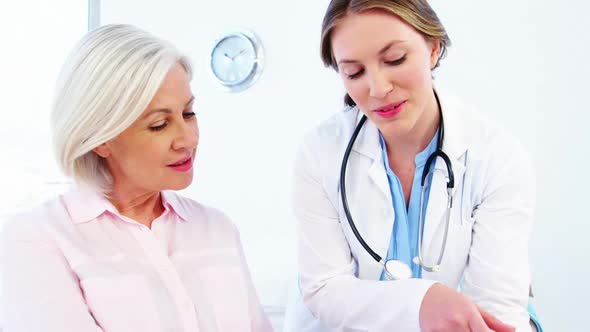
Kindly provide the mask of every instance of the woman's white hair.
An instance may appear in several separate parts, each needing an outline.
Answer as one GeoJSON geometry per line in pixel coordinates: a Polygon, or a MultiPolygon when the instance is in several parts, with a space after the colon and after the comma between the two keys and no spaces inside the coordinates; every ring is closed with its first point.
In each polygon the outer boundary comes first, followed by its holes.
{"type": "Polygon", "coordinates": [[[177,63],[181,64],[191,79],[192,70],[188,59],[167,42],[134,26],[117,24],[99,27],[85,35],[70,54],[59,75],[55,100],[51,116],[54,150],[57,162],[65,174],[73,178],[77,184],[107,195],[112,187],[112,178],[104,159],[93,152],[94,148],[114,138],[131,125],[145,110],[153,98],[170,69],[177,63]]]}

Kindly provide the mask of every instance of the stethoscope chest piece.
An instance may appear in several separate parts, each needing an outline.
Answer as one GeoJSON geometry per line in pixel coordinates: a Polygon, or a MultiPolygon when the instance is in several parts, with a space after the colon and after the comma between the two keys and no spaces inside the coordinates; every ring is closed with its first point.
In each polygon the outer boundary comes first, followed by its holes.
{"type": "Polygon", "coordinates": [[[387,279],[392,280],[403,280],[412,278],[412,271],[410,267],[405,263],[401,261],[392,259],[385,262],[385,266],[384,266],[387,278],[387,279]]]}

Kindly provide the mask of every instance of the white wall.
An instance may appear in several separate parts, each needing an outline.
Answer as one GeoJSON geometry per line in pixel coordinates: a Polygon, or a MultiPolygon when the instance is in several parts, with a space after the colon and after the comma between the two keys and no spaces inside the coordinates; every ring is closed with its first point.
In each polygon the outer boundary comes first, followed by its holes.
{"type": "Polygon", "coordinates": [[[0,189],[0,225],[13,214],[22,209],[29,208],[43,200],[53,196],[64,189],[70,181],[61,175],[54,162],[50,144],[49,113],[53,96],[55,81],[61,66],[73,46],[87,32],[87,3],[82,1],[58,0],[49,2],[42,0],[28,0],[24,1],[0,1],[0,101],[2,125],[0,129],[0,189]]]}
{"type": "MultiPolygon", "coordinates": [[[[297,145],[305,131],[340,109],[342,89],[337,75],[323,67],[319,58],[319,28],[328,0],[271,1],[267,0],[181,1],[101,0],[101,23],[129,23],[138,25],[171,41],[191,56],[198,70],[193,83],[202,135],[196,166],[196,180],[186,192],[189,196],[226,210],[240,228],[248,260],[263,303],[272,306],[284,306],[288,282],[296,276],[294,227],[289,202],[291,165],[297,145]],[[220,32],[235,26],[249,27],[257,33],[265,46],[266,70],[257,84],[242,93],[230,94],[221,91],[210,78],[207,63],[210,46],[220,32]]],[[[590,184],[586,168],[590,160],[588,125],[590,118],[585,96],[590,69],[587,58],[590,25],[585,17],[590,7],[586,2],[571,0],[557,2],[545,0],[448,1],[432,0],[432,4],[438,12],[454,43],[436,76],[439,85],[464,97],[468,103],[478,105],[480,110],[503,123],[525,143],[537,165],[538,179],[538,216],[532,238],[531,252],[536,308],[548,330],[567,331],[580,330],[583,323],[582,301],[590,296],[588,284],[590,243],[584,239],[590,227],[584,212],[586,191],[590,184]]]]}
{"type": "MultiPolygon", "coordinates": [[[[77,40],[83,36],[87,28],[86,19],[87,7],[85,2],[73,2],[69,0],[56,0],[49,2],[42,0],[27,0],[25,1],[0,1],[0,102],[1,124],[0,131],[0,200],[0,226],[14,214],[23,209],[27,209],[43,200],[54,196],[68,186],[69,181],[58,171],[50,150],[49,137],[49,111],[55,79],[66,56],[77,40]]],[[[0,316],[0,332],[2,323],[0,316]]]]}

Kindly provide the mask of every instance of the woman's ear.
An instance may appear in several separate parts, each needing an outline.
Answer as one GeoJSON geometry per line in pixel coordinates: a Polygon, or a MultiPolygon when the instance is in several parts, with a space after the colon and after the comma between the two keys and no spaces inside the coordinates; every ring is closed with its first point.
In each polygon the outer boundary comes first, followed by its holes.
{"type": "Polygon", "coordinates": [[[441,49],[441,45],[440,40],[436,39],[434,39],[430,41],[431,50],[430,59],[430,65],[431,69],[435,68],[438,62],[440,55],[441,49]]]}
{"type": "Polygon", "coordinates": [[[108,155],[109,157],[111,151],[110,150],[107,144],[108,143],[104,143],[91,150],[99,156],[103,158],[108,158],[108,155]]]}

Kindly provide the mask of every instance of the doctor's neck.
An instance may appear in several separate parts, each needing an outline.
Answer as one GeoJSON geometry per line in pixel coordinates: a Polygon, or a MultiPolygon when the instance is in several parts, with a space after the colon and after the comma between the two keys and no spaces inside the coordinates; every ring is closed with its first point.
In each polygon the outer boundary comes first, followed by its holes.
{"type": "Polygon", "coordinates": [[[394,158],[410,158],[414,160],[415,156],[425,149],[433,139],[439,126],[440,118],[440,110],[433,91],[432,98],[428,98],[428,101],[421,105],[416,105],[423,109],[414,109],[411,111],[420,113],[418,118],[412,127],[408,128],[401,133],[383,132],[381,133],[386,144],[388,156],[397,156],[394,158]]]}

